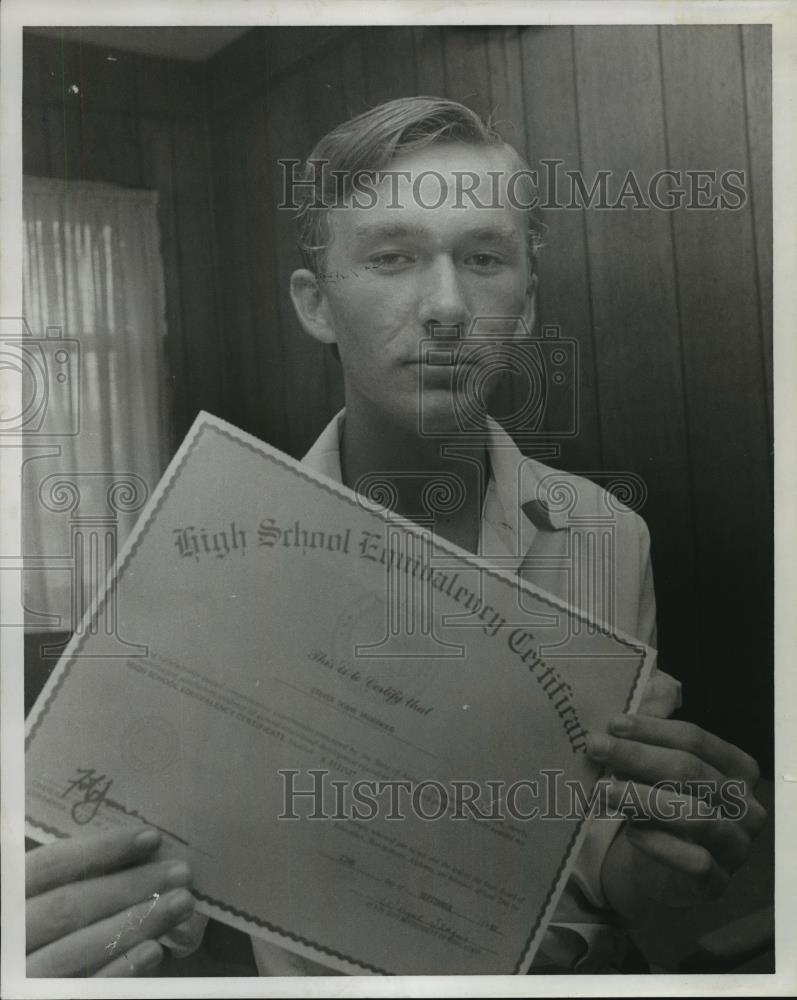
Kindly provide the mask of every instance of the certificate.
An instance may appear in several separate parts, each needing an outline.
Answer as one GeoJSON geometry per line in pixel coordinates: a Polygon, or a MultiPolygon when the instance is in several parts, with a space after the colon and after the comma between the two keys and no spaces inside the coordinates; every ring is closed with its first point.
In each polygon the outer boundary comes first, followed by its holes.
{"type": "Polygon", "coordinates": [[[106,586],[54,670],[27,723],[27,818],[29,834],[41,840],[146,823],[164,832],[163,855],[188,860],[199,910],[343,972],[400,974],[515,973],[527,971],[588,829],[583,810],[551,806],[552,785],[592,793],[600,773],[584,752],[587,732],[604,728],[609,715],[635,709],[653,662],[653,651],[435,536],[210,415],[201,414],[153,493],[106,586]]]}

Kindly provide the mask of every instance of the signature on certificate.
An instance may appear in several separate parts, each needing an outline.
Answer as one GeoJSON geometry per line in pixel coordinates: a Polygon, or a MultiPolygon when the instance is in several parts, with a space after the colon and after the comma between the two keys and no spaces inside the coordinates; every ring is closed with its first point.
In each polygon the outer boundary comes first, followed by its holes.
{"type": "Polygon", "coordinates": [[[95,768],[78,768],[75,777],[71,780],[61,797],[65,797],[74,791],[82,793],[83,797],[73,804],[71,814],[74,821],[80,824],[87,824],[95,817],[112,784],[112,780],[104,774],[98,775],[95,768]]]}

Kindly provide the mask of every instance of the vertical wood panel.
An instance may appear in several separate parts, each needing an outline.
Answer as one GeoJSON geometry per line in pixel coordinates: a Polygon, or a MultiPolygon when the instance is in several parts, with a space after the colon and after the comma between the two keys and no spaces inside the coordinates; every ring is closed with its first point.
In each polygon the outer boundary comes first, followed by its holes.
{"type": "Polygon", "coordinates": [[[742,25],[741,29],[743,65],[745,85],[747,133],[750,170],[749,176],[754,226],[759,307],[761,318],[762,351],[767,395],[767,411],[770,451],[773,444],[772,409],[773,376],[772,251],[773,230],[772,209],[772,122],[771,25],[742,25]]]}
{"type": "Polygon", "coordinates": [[[366,79],[365,58],[363,48],[365,32],[356,29],[344,37],[337,49],[340,90],[345,102],[345,119],[353,117],[367,110],[366,95],[366,79]]]}
{"type": "MultiPolygon", "coordinates": [[[[692,711],[703,712],[709,692],[700,680],[699,619],[702,604],[697,586],[692,514],[688,432],[685,420],[675,271],[669,217],[661,211],[621,209],[616,211],[589,209],[586,216],[604,460],[608,469],[629,470],[641,475],[650,491],[645,512],[653,533],[653,555],[659,605],[660,646],[663,669],[690,680],[687,697],[692,711]]],[[[601,170],[610,170],[610,190],[617,192],[628,170],[633,169],[645,189],[648,178],[666,166],[656,28],[575,28],[575,44],[582,165],[588,182],[601,170]]]]}
{"type": "Polygon", "coordinates": [[[81,140],[83,149],[91,153],[82,157],[81,176],[83,180],[108,182],[123,186],[136,187],[140,185],[139,137],[136,119],[132,116],[116,114],[110,111],[84,110],[81,121],[81,140]]]}
{"type": "Polygon", "coordinates": [[[270,43],[274,37],[268,30],[254,29],[243,34],[211,59],[206,65],[211,103],[217,109],[222,106],[239,107],[247,102],[252,88],[261,84],[265,73],[277,65],[280,58],[285,58],[287,52],[293,51],[288,29],[280,29],[279,36],[284,44],[275,46],[270,43]]]}
{"type": "Polygon", "coordinates": [[[49,156],[48,141],[46,125],[47,120],[40,106],[23,105],[22,114],[22,135],[23,171],[24,175],[41,176],[46,176],[48,172],[49,156]]]}
{"type": "Polygon", "coordinates": [[[296,85],[303,91],[305,100],[305,119],[309,144],[314,145],[317,140],[336,125],[346,120],[346,100],[340,77],[340,49],[336,48],[324,52],[311,62],[304,73],[297,80],[296,85]]]}
{"type": "Polygon", "coordinates": [[[383,102],[406,96],[412,96],[417,92],[413,32],[411,28],[396,27],[388,30],[376,28],[369,29],[364,46],[369,105],[374,106],[383,102]]]}
{"type": "Polygon", "coordinates": [[[485,33],[484,29],[470,28],[452,28],[444,32],[444,56],[446,80],[446,96],[471,108],[485,119],[490,113],[490,82],[485,33]]]}
{"type": "MultiPolygon", "coordinates": [[[[748,663],[763,691],[771,684],[771,671],[767,669],[771,641],[767,625],[771,600],[771,502],[766,454],[762,444],[767,438],[765,389],[763,382],[751,208],[749,204],[737,211],[707,209],[678,212],[673,216],[683,337],[685,388],[690,420],[690,444],[694,465],[694,493],[707,660],[704,666],[714,692],[721,692],[706,709],[712,728],[740,742],[755,745],[766,722],[761,707],[729,720],[726,706],[745,702],[751,678],[745,670],[728,671],[729,662],[748,663]],[[753,631],[732,628],[743,608],[743,615],[761,624],[753,631]]],[[[670,150],[673,162],[715,170],[746,167],[745,100],[737,27],[661,28],[664,80],[670,150]]]]}
{"type": "Polygon", "coordinates": [[[213,251],[214,232],[210,223],[208,174],[210,159],[203,123],[187,120],[175,120],[173,127],[176,217],[180,247],[180,279],[184,290],[182,305],[186,353],[185,362],[190,401],[196,410],[204,408],[224,418],[232,415],[229,402],[231,383],[225,385],[229,370],[228,340],[218,328],[213,251]]]}
{"type": "Polygon", "coordinates": [[[519,32],[518,27],[496,27],[486,30],[486,40],[490,110],[494,118],[494,124],[506,142],[518,150],[523,157],[529,154],[523,86],[524,81],[519,32]]]}
{"type": "MultiPolygon", "coordinates": [[[[251,197],[251,191],[261,191],[263,186],[249,181],[247,169],[247,146],[255,117],[251,108],[245,106],[228,112],[215,126],[213,146],[214,184],[214,203],[220,251],[217,257],[221,289],[220,342],[224,348],[232,382],[237,384],[235,405],[229,400],[231,420],[254,433],[263,433],[262,408],[270,414],[269,402],[273,397],[259,348],[262,341],[257,335],[253,288],[249,283],[250,269],[265,271],[269,263],[260,255],[255,258],[249,253],[248,232],[248,213],[258,213],[260,199],[251,197]],[[219,169],[224,171],[225,183],[218,184],[219,169]],[[264,408],[258,405],[262,399],[264,408]]],[[[264,326],[269,317],[263,316],[264,326]]]]}
{"type": "Polygon", "coordinates": [[[276,207],[281,199],[281,190],[275,187],[271,163],[281,154],[269,143],[265,103],[260,102],[252,109],[251,124],[241,139],[245,152],[246,171],[239,197],[243,203],[239,206],[247,223],[246,262],[240,273],[248,278],[252,293],[253,331],[259,367],[256,371],[262,375],[259,386],[253,378],[252,398],[258,400],[260,411],[255,426],[262,430],[264,436],[282,446],[290,441],[290,408],[287,404],[287,388],[284,381],[285,361],[280,306],[271,289],[283,250],[275,236],[274,213],[287,214],[276,207]],[[259,192],[257,199],[248,198],[247,193],[255,189],[259,192]]]}
{"type": "Polygon", "coordinates": [[[170,115],[180,119],[206,118],[207,102],[206,70],[202,64],[189,63],[177,60],[167,60],[166,67],[168,107],[170,115]]]}
{"type": "Polygon", "coordinates": [[[137,61],[136,70],[136,102],[137,114],[141,116],[162,114],[168,101],[169,68],[167,60],[151,58],[140,56],[137,61]]]}
{"type": "Polygon", "coordinates": [[[81,117],[79,106],[65,104],[62,109],[55,106],[43,106],[42,112],[48,137],[49,161],[48,176],[66,179],[81,179],[83,171],[82,164],[81,117]]]}
{"type": "MultiPolygon", "coordinates": [[[[547,228],[539,262],[539,303],[542,323],[560,326],[562,338],[577,341],[580,361],[578,378],[579,418],[578,434],[575,439],[563,441],[563,465],[575,472],[602,468],[599,410],[589,286],[590,273],[586,250],[584,212],[576,210],[552,207],[536,213],[547,228]]],[[[542,204],[548,200],[545,168],[541,160],[564,160],[563,170],[581,168],[571,32],[566,26],[543,30],[525,29],[520,32],[520,47],[527,142],[530,166],[539,172],[542,204]]],[[[558,197],[552,190],[550,202],[555,205],[558,197]]],[[[556,430],[557,416],[553,414],[551,429],[556,430]]]]}
{"type": "MultiPolygon", "coordinates": [[[[327,414],[326,402],[327,392],[324,347],[306,334],[296,318],[289,294],[290,274],[302,264],[296,245],[295,225],[291,212],[275,211],[273,215],[274,239],[279,251],[277,256],[274,293],[278,300],[284,369],[282,375],[286,400],[292,398],[294,402],[289,409],[286,450],[298,458],[308,449],[322,428],[327,414]]],[[[306,105],[304,93],[293,78],[289,77],[279,83],[269,95],[266,116],[273,190],[278,190],[282,179],[278,159],[305,159],[318,136],[309,136],[305,121],[306,105]]]]}
{"type": "Polygon", "coordinates": [[[444,30],[439,27],[432,26],[416,27],[413,34],[415,57],[417,90],[419,95],[428,96],[440,96],[446,94],[446,85],[445,66],[443,56],[443,40],[444,30]]]}
{"type": "Polygon", "coordinates": [[[22,69],[23,103],[31,104],[40,102],[44,99],[43,90],[43,75],[47,72],[54,74],[55,70],[53,66],[47,67],[46,47],[48,42],[37,36],[24,33],[23,38],[23,60],[22,69]]]}
{"type": "Polygon", "coordinates": [[[175,209],[171,130],[168,122],[161,119],[144,118],[138,123],[142,153],[142,185],[158,191],[158,216],[164,272],[166,321],[166,351],[169,374],[168,382],[172,412],[172,449],[176,449],[188,429],[189,423],[188,383],[180,374],[186,370],[186,353],[182,323],[182,303],[180,275],[180,254],[175,209]]]}

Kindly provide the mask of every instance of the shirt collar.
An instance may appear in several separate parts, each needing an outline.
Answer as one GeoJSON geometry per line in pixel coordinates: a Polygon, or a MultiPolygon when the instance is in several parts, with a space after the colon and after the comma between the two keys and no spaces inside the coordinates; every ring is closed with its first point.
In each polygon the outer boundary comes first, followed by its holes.
{"type": "Polygon", "coordinates": [[[561,530],[567,526],[566,512],[556,509],[557,505],[552,501],[551,492],[555,485],[554,475],[559,479],[561,475],[538,461],[523,455],[511,436],[492,418],[488,417],[488,428],[490,436],[489,453],[491,468],[491,480],[495,485],[505,514],[519,509],[536,528],[542,530],[561,530]]]}
{"type": "MultiPolygon", "coordinates": [[[[510,436],[494,419],[488,417],[490,475],[482,513],[482,525],[498,535],[507,549],[519,554],[528,549],[538,530],[553,531],[566,528],[566,514],[551,501],[551,491],[555,484],[551,477],[551,469],[538,461],[524,456],[510,436]]],[[[339,411],[327,425],[303,459],[303,463],[313,470],[342,483],[340,447],[345,408],[339,411]]]]}

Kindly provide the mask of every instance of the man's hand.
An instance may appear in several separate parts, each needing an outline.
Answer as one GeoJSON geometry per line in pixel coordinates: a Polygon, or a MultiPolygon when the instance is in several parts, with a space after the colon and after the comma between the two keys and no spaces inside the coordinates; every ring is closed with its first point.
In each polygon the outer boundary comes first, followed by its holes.
{"type": "Polygon", "coordinates": [[[608,805],[628,807],[633,814],[613,843],[605,858],[600,879],[610,907],[630,921],[650,914],[651,905],[667,907],[687,906],[723,893],[732,872],[747,858],[752,840],[762,830],[768,814],[753,794],[760,774],[755,760],[740,749],[690,723],[641,715],[624,715],[612,721],[610,735],[592,734],[588,739],[588,754],[616,779],[609,788],[608,805]]]}
{"type": "Polygon", "coordinates": [[[157,939],[191,916],[195,901],[185,887],[190,880],[190,868],[182,861],[148,862],[161,841],[157,831],[147,828],[136,831],[119,831],[86,838],[72,838],[33,849],[26,854],[26,944],[28,977],[129,976],[152,975],[163,957],[163,950],[157,939]]]}

